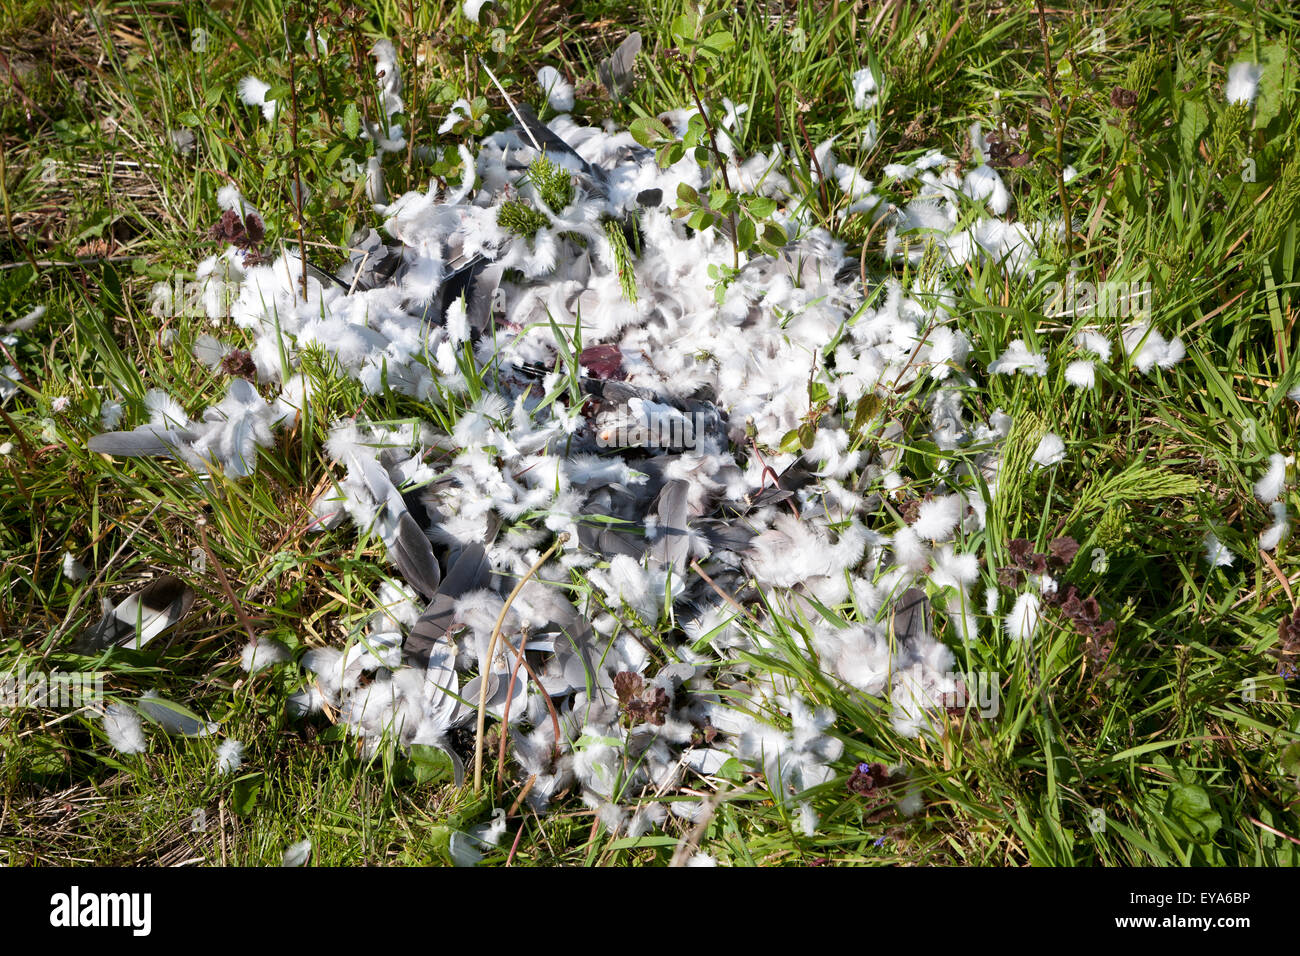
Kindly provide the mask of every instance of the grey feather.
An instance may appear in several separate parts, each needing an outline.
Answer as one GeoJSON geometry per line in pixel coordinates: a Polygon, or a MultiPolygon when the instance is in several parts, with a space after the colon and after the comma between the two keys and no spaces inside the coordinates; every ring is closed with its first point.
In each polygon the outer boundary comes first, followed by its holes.
{"type": "Polygon", "coordinates": [[[431,324],[443,323],[448,308],[458,299],[465,298],[467,318],[475,340],[489,329],[493,299],[504,272],[504,267],[498,263],[491,263],[483,256],[475,255],[465,264],[443,278],[437,293],[425,308],[421,320],[431,324]]]}
{"type": "Polygon", "coordinates": [[[435,646],[446,637],[453,623],[455,614],[455,599],[447,594],[435,594],[427,608],[411,629],[403,645],[403,662],[411,666],[427,668],[435,646]]]}
{"type": "MultiPolygon", "coordinates": [[[[486,707],[490,709],[503,706],[508,696],[511,701],[511,721],[516,721],[522,717],[524,710],[523,705],[527,688],[527,674],[516,673],[512,681],[505,675],[494,671],[488,674],[486,707]]],[[[480,692],[481,677],[476,676],[466,683],[460,695],[463,699],[471,704],[471,713],[476,713],[480,692]]]]}
{"type": "Polygon", "coordinates": [[[596,666],[591,653],[591,646],[594,634],[590,625],[584,620],[579,619],[571,630],[561,627],[555,639],[555,655],[548,665],[542,677],[544,688],[549,695],[556,696],[577,691],[599,691],[596,679],[596,666]]]}
{"type": "Polygon", "coordinates": [[[614,525],[602,522],[579,522],[578,527],[579,544],[587,551],[598,554],[607,559],[620,555],[629,556],[639,561],[643,557],[649,546],[644,536],[635,525],[614,525]]]}
{"type": "Polygon", "coordinates": [[[187,429],[171,429],[150,425],[144,425],[130,431],[108,432],[93,436],[88,440],[88,447],[92,452],[120,457],[149,457],[174,455],[176,447],[195,441],[195,433],[187,429]]]}
{"type": "Polygon", "coordinates": [[[403,646],[403,660],[409,665],[427,668],[434,646],[446,637],[453,625],[455,616],[455,599],[471,591],[486,587],[490,579],[490,564],[486,552],[480,544],[469,545],[454,561],[449,561],[449,567],[428,607],[412,628],[403,646]]]}
{"type": "Polygon", "coordinates": [[[685,568],[690,549],[687,527],[689,483],[683,480],[671,480],[666,483],[660,493],[656,506],[658,521],[658,538],[651,547],[652,555],[666,567],[671,567],[679,573],[685,568]]]}
{"type": "Polygon", "coordinates": [[[459,597],[471,591],[487,587],[490,579],[490,562],[484,548],[476,543],[465,548],[454,563],[449,568],[439,589],[439,593],[455,597],[459,597]]]}
{"type": "Polygon", "coordinates": [[[94,626],[86,630],[74,643],[74,650],[79,653],[93,653],[110,646],[132,642],[137,650],[155,637],[187,616],[195,601],[195,593],[178,576],[166,575],[156,579],[139,591],[129,596],[110,611],[94,626]]]}
{"type": "Polygon", "coordinates": [[[892,609],[891,630],[896,640],[901,643],[908,642],[922,638],[929,634],[929,601],[923,589],[914,587],[905,590],[892,609]]]}
{"type": "Polygon", "coordinates": [[[371,228],[364,233],[357,232],[349,242],[349,262],[340,269],[338,274],[339,280],[350,288],[354,285],[359,290],[366,291],[389,283],[400,277],[400,268],[404,262],[402,247],[386,245],[377,231],[371,228]]]}
{"type": "Polygon", "coordinates": [[[204,722],[185,708],[173,702],[156,696],[151,693],[138,698],[137,707],[144,715],[170,735],[177,736],[200,737],[207,736],[215,731],[218,726],[214,723],[204,722]]]}
{"type": "Polygon", "coordinates": [[[530,140],[534,140],[551,158],[566,157],[577,166],[580,172],[594,181],[604,181],[602,172],[593,167],[570,145],[540,121],[533,110],[526,103],[519,103],[517,109],[518,117],[530,140]]]}
{"type": "Polygon", "coordinates": [[[403,512],[398,519],[396,539],[389,551],[394,563],[407,582],[426,598],[432,598],[437,591],[441,580],[441,572],[428,538],[408,512],[403,512]]]}
{"type": "Polygon", "coordinates": [[[196,340],[193,347],[193,352],[196,358],[211,370],[216,370],[229,350],[218,340],[214,337],[205,333],[200,335],[196,340]]]}
{"type": "Polygon", "coordinates": [[[634,67],[635,58],[642,48],[642,35],[638,32],[633,32],[623,41],[610,57],[598,64],[597,70],[600,80],[613,98],[620,99],[626,96],[631,90],[635,82],[634,67]]]}
{"type": "Polygon", "coordinates": [[[597,489],[589,496],[582,509],[587,519],[578,521],[579,544],[585,549],[608,559],[618,555],[625,555],[640,560],[650,546],[644,534],[644,520],[661,486],[660,482],[648,483],[644,486],[634,486],[630,488],[620,484],[611,484],[597,489]]]}
{"type": "Polygon", "coordinates": [[[470,328],[480,335],[487,332],[491,325],[492,305],[505,270],[501,263],[493,263],[482,268],[476,277],[466,298],[467,316],[470,328]]]}
{"type": "Polygon", "coordinates": [[[705,533],[714,551],[732,551],[738,554],[744,552],[750,545],[755,534],[751,529],[733,519],[729,521],[711,520],[706,524],[705,533]]]}

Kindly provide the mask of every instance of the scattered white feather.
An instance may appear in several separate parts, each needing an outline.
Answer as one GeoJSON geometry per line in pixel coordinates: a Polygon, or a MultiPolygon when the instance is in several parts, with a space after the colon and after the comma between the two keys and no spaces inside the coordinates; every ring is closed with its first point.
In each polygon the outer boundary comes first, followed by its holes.
{"type": "Polygon", "coordinates": [[[88,569],[69,551],[65,551],[63,556],[62,567],[62,574],[71,581],[78,582],[85,579],[88,575],[88,569]]]}
{"type": "Polygon", "coordinates": [[[107,432],[116,429],[121,421],[124,409],[120,402],[113,400],[105,400],[101,403],[100,412],[100,427],[107,432]]]}
{"type": "Polygon", "coordinates": [[[271,638],[259,637],[245,645],[241,652],[241,668],[248,673],[253,674],[273,665],[290,659],[290,653],[287,647],[279,641],[271,638]]]}
{"type": "Polygon", "coordinates": [[[810,838],[815,835],[819,821],[819,817],[811,803],[805,801],[799,805],[797,817],[800,829],[804,836],[810,838]]]}
{"type": "Polygon", "coordinates": [[[464,0],[462,7],[465,17],[476,24],[480,22],[480,13],[483,6],[493,0],[464,0]]]}
{"type": "Polygon", "coordinates": [[[988,365],[989,374],[1013,374],[1018,371],[1035,376],[1045,376],[1047,371],[1047,361],[1044,355],[1031,351],[1023,340],[1015,339],[999,357],[988,365]]]}
{"type": "Polygon", "coordinates": [[[287,847],[282,855],[281,867],[302,867],[310,857],[312,849],[312,842],[308,837],[287,847]]]}
{"type": "Polygon", "coordinates": [[[122,754],[138,754],[146,751],[146,745],[141,718],[135,709],[127,705],[114,703],[108,705],[102,719],[104,729],[113,748],[122,754]]]}
{"type": "Polygon", "coordinates": [[[998,216],[1005,215],[1010,205],[1010,194],[997,171],[987,165],[982,165],[968,172],[962,183],[962,192],[973,200],[986,202],[988,210],[998,216]]]}
{"type": "Polygon", "coordinates": [[[1004,618],[1004,630],[1011,639],[1020,641],[1031,640],[1038,627],[1040,615],[1040,597],[1032,592],[1026,592],[1019,595],[1012,609],[1004,618]]]}
{"type": "Polygon", "coordinates": [[[1059,463],[1065,459],[1065,448],[1063,440],[1056,433],[1047,432],[1040,441],[1032,456],[1032,461],[1040,468],[1045,468],[1059,463]]]}
{"type": "Polygon", "coordinates": [[[1281,543],[1290,537],[1291,529],[1286,504],[1281,501],[1276,501],[1269,505],[1274,522],[1260,535],[1259,544],[1260,549],[1264,551],[1273,551],[1281,543]]]}
{"type": "Polygon", "coordinates": [[[268,84],[254,76],[246,76],[238,83],[238,95],[241,101],[247,105],[260,107],[264,117],[267,121],[274,120],[278,106],[277,100],[265,98],[272,87],[268,84]]]}
{"type": "Polygon", "coordinates": [[[244,750],[244,744],[235,739],[226,739],[218,746],[216,756],[216,772],[221,775],[232,773],[238,771],[242,765],[244,750]]]}
{"type": "Polygon", "coordinates": [[[1235,560],[1235,555],[1212,532],[1207,533],[1203,541],[1206,561],[1212,567],[1231,567],[1235,560]]]}
{"type": "Polygon", "coordinates": [[[1096,378],[1094,362],[1085,360],[1077,360],[1068,364],[1065,371],[1065,377],[1067,382],[1075,387],[1089,389],[1094,387],[1096,378]]]}
{"type": "Polygon", "coordinates": [[[1273,502],[1281,496],[1285,487],[1286,468],[1287,462],[1283,455],[1275,453],[1269,456],[1269,467],[1265,473],[1254,485],[1254,493],[1259,500],[1266,504],[1273,502]]]}
{"type": "Polygon", "coordinates": [[[943,541],[951,537],[965,510],[965,501],[963,497],[955,494],[938,497],[921,503],[918,510],[918,517],[911,527],[918,537],[932,541],[943,541]]]}
{"type": "Polygon", "coordinates": [[[47,307],[43,305],[38,305],[20,318],[9,323],[3,328],[7,332],[13,333],[30,331],[47,312],[47,307]]]}
{"type": "Polygon", "coordinates": [[[869,68],[863,68],[852,74],[851,81],[852,85],[853,105],[856,110],[864,110],[872,108],[877,100],[876,94],[878,87],[877,79],[869,68]]]}
{"type": "Polygon", "coordinates": [[[1169,369],[1185,357],[1185,349],[1181,339],[1177,337],[1167,340],[1147,320],[1125,327],[1121,337],[1121,343],[1125,353],[1140,372],[1147,375],[1155,368],[1169,369]]]}
{"type": "Polygon", "coordinates": [[[542,66],[537,73],[537,81],[551,109],[559,113],[565,113],[571,111],[574,106],[574,86],[553,66],[542,66]]]}
{"type": "Polygon", "coordinates": [[[1229,68],[1224,93],[1227,103],[1250,105],[1255,101],[1262,73],[1260,66],[1251,62],[1238,62],[1229,68]]]}

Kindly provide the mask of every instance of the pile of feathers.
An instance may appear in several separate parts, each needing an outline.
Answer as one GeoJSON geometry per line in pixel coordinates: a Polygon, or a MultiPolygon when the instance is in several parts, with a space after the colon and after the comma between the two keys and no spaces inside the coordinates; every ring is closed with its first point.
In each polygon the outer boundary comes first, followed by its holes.
{"type": "MultiPolygon", "coordinates": [[[[952,651],[936,637],[932,608],[945,614],[951,635],[973,641],[997,608],[975,611],[978,558],[957,543],[982,528],[1010,418],[967,418],[968,348],[941,266],[989,259],[1012,271],[1029,270],[1043,229],[1006,220],[1010,198],[997,172],[985,164],[968,170],[938,152],[884,170],[911,198],[901,209],[835,153],[873,144],[875,124],[864,124],[861,143],[824,142],[814,170],[845,195],[849,211],[883,227],[889,257],[914,263],[908,288],[893,273],[872,277],[817,220],[794,184],[785,150],[737,156],[744,111],[730,104],[715,117],[732,188],[773,199],[788,242],[779,253],[742,256],[736,272],[727,224],[695,231],[671,214],[680,184],[707,191],[718,171],[692,154],[665,168],[626,131],[585,125],[572,115],[572,86],[549,67],[539,74],[546,121],[512,100],[509,128],[457,148],[466,169],[460,184],[388,197],[380,162],[369,164],[367,188],[383,228],[359,232],[336,274],[315,267],[293,247],[264,260],[238,241],[197,267],[212,290],[207,313],[247,332],[248,354],[205,334],[195,349],[211,365],[251,360],[249,377],[232,377],[226,397],[192,420],[177,400],[156,390],[145,398],[149,421],[94,437],[90,448],[112,455],[172,455],[202,475],[251,476],[259,453],[314,402],[312,379],[300,367],[305,350],[326,354],[370,393],[398,392],[446,413],[437,421],[338,420],[325,444],[336,478],[304,517],[316,532],[345,525],[381,541],[391,569],[373,616],[343,647],[315,647],[296,659],[307,678],[289,704],[302,718],[325,710],[375,749],[385,745],[442,747],[462,774],[479,701],[507,739],[510,764],[539,812],[564,793],[578,793],[611,830],[639,834],[673,814],[694,820],[703,804],[680,790],[707,786],[730,761],[763,773],[773,796],[787,801],[835,778],[844,747],[833,709],[812,705],[786,677],[753,661],[791,651],[774,637],[773,614],[804,621],[818,666],[848,692],[876,702],[901,735],[932,733],[959,684],[952,651]],[[950,457],[920,481],[904,469],[903,450],[916,431],[950,457]],[[890,419],[872,397],[908,396],[914,420],[890,419]],[[530,211],[531,235],[511,229],[522,204],[530,211]]],[[[390,43],[374,48],[385,110],[401,112],[401,73],[390,43]]],[[[244,668],[290,665],[287,648],[263,637],[244,649],[244,668]]],[[[233,235],[260,217],[234,186],[219,194],[233,235]]],[[[400,125],[366,123],[378,156],[407,148],[400,125]]],[[[93,646],[141,636],[110,614],[87,638],[93,646]]],[[[876,81],[865,71],[854,78],[855,106],[874,103],[876,81]]],[[[1008,374],[1042,374],[1029,354],[1005,357],[1008,374]]],[[[682,136],[694,110],[675,110],[659,118],[682,136]]],[[[264,85],[245,83],[245,101],[265,109],[264,85]]],[[[908,790],[903,808],[920,807],[920,793],[908,790]]]]}

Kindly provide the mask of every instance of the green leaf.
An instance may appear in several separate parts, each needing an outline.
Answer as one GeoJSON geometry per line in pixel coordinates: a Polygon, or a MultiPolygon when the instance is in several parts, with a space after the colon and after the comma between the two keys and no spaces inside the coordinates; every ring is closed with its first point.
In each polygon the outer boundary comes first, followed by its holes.
{"type": "Polygon", "coordinates": [[[765,226],[763,234],[764,241],[774,247],[781,248],[785,246],[788,240],[784,229],[780,226],[774,223],[770,223],[765,226]]]}
{"type": "Polygon", "coordinates": [[[1182,158],[1189,163],[1200,162],[1198,147],[1201,139],[1209,123],[1209,114],[1201,98],[1188,98],[1182,103],[1179,111],[1178,138],[1182,158]]]}
{"type": "Polygon", "coordinates": [[[738,759],[731,757],[716,772],[714,776],[736,783],[741,781],[744,771],[744,767],[738,759]]]}
{"type": "Polygon", "coordinates": [[[411,745],[410,756],[413,773],[417,783],[438,785],[454,779],[454,765],[451,756],[442,748],[426,745],[411,745]]]}
{"type": "Polygon", "coordinates": [[[764,219],[772,215],[777,210],[777,204],[775,200],[767,197],[756,196],[749,198],[746,202],[748,208],[751,214],[757,219],[764,219]]]}
{"type": "Polygon", "coordinates": [[[754,245],[756,238],[757,231],[753,220],[747,217],[742,217],[737,224],[737,243],[741,251],[746,251],[754,245]]]}
{"type": "Polygon", "coordinates": [[[357,138],[360,128],[360,116],[358,107],[355,103],[349,102],[344,110],[343,119],[343,127],[345,132],[348,137],[353,139],[357,138]]]}
{"type": "Polygon", "coordinates": [[[1293,742],[1283,749],[1279,756],[1279,766],[1286,775],[1292,777],[1300,777],[1300,742],[1293,742]]]}
{"type": "Polygon", "coordinates": [[[641,145],[647,148],[653,148],[663,141],[673,139],[671,132],[664,123],[653,117],[640,117],[631,123],[629,130],[635,140],[641,145]]]}
{"type": "Polygon", "coordinates": [[[827,386],[823,383],[815,381],[811,381],[808,386],[808,392],[811,404],[815,406],[828,402],[830,398],[830,394],[827,386]]]}
{"type": "Polygon", "coordinates": [[[708,51],[720,55],[727,53],[735,46],[735,39],[728,31],[717,31],[701,41],[701,51],[708,51]]]}
{"type": "Polygon", "coordinates": [[[346,146],[344,142],[338,142],[327,151],[321,164],[324,168],[331,169],[338,163],[346,146]]]}
{"type": "Polygon", "coordinates": [[[689,12],[680,15],[673,20],[670,29],[671,35],[682,40],[689,41],[694,40],[696,34],[698,21],[695,13],[689,12]]]}
{"type": "Polygon", "coordinates": [[[1208,844],[1220,828],[1222,823],[1220,815],[1214,808],[1206,791],[1199,786],[1174,782],[1169,789],[1168,813],[1172,821],[1176,823],[1194,843],[1208,844]]]}
{"type": "Polygon", "coordinates": [[[259,802],[261,789],[265,781],[265,773],[257,772],[240,777],[233,782],[231,793],[231,806],[235,813],[241,816],[249,816],[259,802]]]}
{"type": "Polygon", "coordinates": [[[700,197],[697,190],[685,182],[680,182],[677,189],[677,195],[679,202],[698,205],[700,201],[700,197]]]}
{"type": "Polygon", "coordinates": [[[703,231],[713,226],[715,221],[713,215],[703,210],[696,210],[688,220],[687,225],[691,228],[697,231],[703,231]]]}
{"type": "Polygon", "coordinates": [[[779,450],[784,453],[797,453],[801,448],[800,429],[792,429],[783,436],[779,445],[779,450]]]}
{"type": "Polygon", "coordinates": [[[1289,62],[1289,51],[1286,44],[1274,43],[1260,48],[1258,57],[1261,67],[1261,74],[1255,119],[1256,127],[1261,128],[1268,126],[1271,120],[1281,113],[1286,100],[1290,96],[1291,85],[1288,81],[1288,75],[1294,76],[1295,64],[1289,62]]]}
{"type": "Polygon", "coordinates": [[[865,394],[858,400],[852,430],[855,434],[860,432],[880,411],[882,403],[873,391],[865,394]]]}

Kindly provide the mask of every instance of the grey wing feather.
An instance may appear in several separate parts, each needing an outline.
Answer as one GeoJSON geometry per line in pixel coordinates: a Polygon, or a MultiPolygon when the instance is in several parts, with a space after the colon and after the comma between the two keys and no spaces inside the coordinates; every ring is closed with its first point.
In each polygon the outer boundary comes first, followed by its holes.
{"type": "Polygon", "coordinates": [[[892,630],[895,637],[899,642],[906,642],[923,637],[929,633],[929,601],[923,589],[913,587],[907,589],[893,606],[892,619],[892,630]]]}
{"type": "Polygon", "coordinates": [[[519,117],[526,132],[543,150],[551,154],[569,156],[575,159],[582,173],[594,180],[599,180],[603,177],[600,172],[589,164],[575,149],[541,122],[528,104],[521,103],[517,106],[519,117]]]}
{"type": "Polygon", "coordinates": [[[426,598],[431,598],[438,590],[441,579],[441,572],[429,540],[409,513],[403,513],[398,520],[396,538],[390,551],[391,556],[399,571],[410,585],[426,598]]]}
{"type": "Polygon", "coordinates": [[[467,317],[471,328],[480,333],[487,332],[491,321],[492,306],[495,295],[504,273],[504,267],[498,262],[483,268],[475,279],[466,299],[467,317]]]}
{"type": "Polygon", "coordinates": [[[92,452],[121,457],[148,457],[172,455],[178,446],[194,441],[196,435],[188,429],[166,429],[145,425],[130,431],[108,432],[93,436],[88,440],[88,447],[92,452]]]}
{"type": "Polygon", "coordinates": [[[473,544],[464,549],[456,561],[450,567],[439,589],[440,594],[458,597],[471,591],[486,587],[490,579],[490,564],[486,551],[481,545],[473,544]]]}
{"type": "Polygon", "coordinates": [[[125,599],[103,616],[98,623],[84,632],[74,643],[74,650],[80,653],[93,653],[113,645],[124,644],[136,636],[139,624],[139,647],[187,616],[195,601],[195,593],[180,578],[166,574],[125,599]]]}
{"type": "Polygon", "coordinates": [[[648,547],[645,535],[629,530],[619,530],[623,526],[601,523],[579,522],[577,526],[579,543],[584,549],[608,559],[620,555],[630,556],[639,561],[644,555],[648,547]]]}
{"type": "Polygon", "coordinates": [[[427,667],[433,647],[447,635],[454,621],[455,611],[455,599],[466,593],[486,586],[490,578],[490,563],[485,550],[481,545],[473,544],[464,549],[454,561],[450,561],[448,569],[429,605],[413,627],[403,646],[403,660],[412,666],[427,667]]]}
{"type": "Polygon", "coordinates": [[[455,611],[455,599],[448,594],[435,594],[430,604],[412,628],[403,645],[403,659],[406,664],[427,669],[433,648],[440,641],[445,638],[453,623],[455,611]]]}
{"type": "Polygon", "coordinates": [[[349,262],[342,267],[338,273],[339,279],[350,287],[355,283],[356,288],[364,291],[383,285],[396,278],[403,259],[400,247],[391,247],[384,244],[378,232],[371,227],[364,235],[354,236],[349,245],[349,262]]]}
{"type": "Polygon", "coordinates": [[[640,52],[642,45],[642,35],[638,32],[632,32],[619,46],[610,57],[598,64],[598,76],[612,97],[619,100],[630,92],[635,82],[633,68],[636,55],[640,52]]]}
{"type": "Polygon", "coordinates": [[[660,536],[651,547],[652,554],[665,566],[669,566],[680,572],[685,566],[689,551],[689,539],[686,527],[687,522],[689,483],[682,480],[671,480],[666,483],[660,493],[657,504],[658,530],[660,536]]]}
{"type": "Polygon", "coordinates": [[[137,700],[137,707],[143,714],[156,723],[168,734],[191,737],[201,737],[210,735],[216,728],[216,724],[208,724],[169,701],[157,697],[143,696],[137,700]]]}
{"type": "Polygon", "coordinates": [[[741,553],[747,549],[755,536],[754,532],[744,525],[734,522],[715,522],[705,531],[713,550],[723,550],[741,553]]]}

